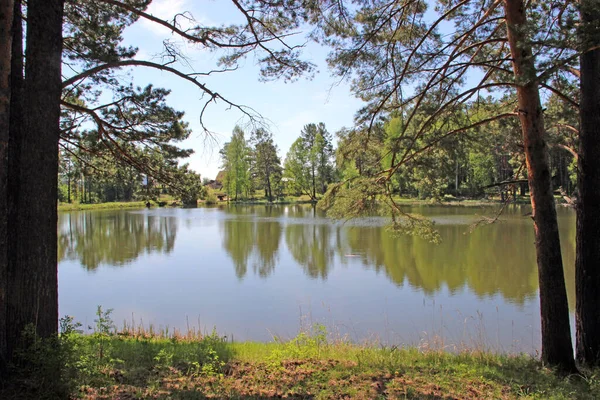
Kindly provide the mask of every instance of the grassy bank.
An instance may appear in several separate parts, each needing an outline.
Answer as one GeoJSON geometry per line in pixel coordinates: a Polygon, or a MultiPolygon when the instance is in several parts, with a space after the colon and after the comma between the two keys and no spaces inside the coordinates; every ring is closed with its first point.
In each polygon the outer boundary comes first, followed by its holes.
{"type": "Polygon", "coordinates": [[[455,354],[440,351],[383,347],[375,344],[361,345],[329,340],[324,327],[317,326],[287,342],[256,343],[252,342],[234,343],[214,333],[209,335],[187,334],[155,334],[144,331],[127,331],[116,334],[110,328],[106,318],[99,318],[98,329],[93,335],[83,335],[73,332],[62,335],[57,346],[38,346],[27,352],[29,365],[33,365],[28,376],[17,380],[17,385],[0,391],[1,399],[48,398],[59,387],[72,398],[95,399],[197,399],[216,398],[239,399],[501,399],[600,399],[600,380],[590,371],[580,376],[561,377],[528,356],[497,355],[481,352],[466,352],[455,354]],[[60,363],[65,366],[60,378],[51,363],[60,363]]]}
{"type": "Polygon", "coordinates": [[[91,204],[69,203],[60,203],[58,206],[58,211],[67,211],[90,210],[118,209],[131,208],[131,209],[138,208],[142,208],[146,207],[146,201],[137,201],[135,202],[112,202],[91,204]]]}
{"type": "MultiPolygon", "coordinates": [[[[58,211],[97,210],[120,209],[138,209],[147,207],[147,200],[142,201],[116,202],[96,203],[91,204],[81,203],[59,203],[58,207],[58,211]]],[[[169,195],[161,195],[157,201],[153,200],[149,200],[151,207],[181,206],[181,201],[176,199],[169,195]]]]}
{"type": "MultiPolygon", "coordinates": [[[[429,199],[423,199],[394,197],[394,199],[398,204],[408,206],[428,206],[433,205],[471,207],[492,206],[496,206],[503,203],[498,199],[489,199],[485,200],[477,199],[452,199],[448,198],[442,201],[437,201],[429,199]]],[[[129,208],[133,209],[146,207],[146,201],[137,201],[135,202],[112,202],[91,204],[69,203],[59,203],[58,208],[59,211],[96,210],[119,209],[129,208]]],[[[308,196],[288,196],[278,199],[274,203],[269,202],[263,197],[257,197],[235,201],[231,200],[229,203],[233,204],[248,205],[291,204],[308,204],[312,202],[308,196]]],[[[215,195],[209,199],[205,200],[199,200],[198,205],[205,204],[209,205],[218,204],[225,204],[229,202],[225,201],[218,201],[215,195]]],[[[524,197],[518,199],[516,204],[529,204],[529,197],[524,197]]],[[[170,205],[175,201],[172,199],[165,200],[161,199],[164,205],[170,205]]],[[[152,207],[158,207],[158,203],[151,201],[152,207]]],[[[557,198],[557,203],[561,203],[561,199],[557,198]]]]}
{"type": "MultiPolygon", "coordinates": [[[[231,199],[223,201],[216,201],[216,195],[226,195],[222,192],[210,191],[208,196],[214,197],[214,200],[209,203],[226,203],[228,202],[234,204],[251,204],[249,205],[262,204],[268,205],[273,204],[301,204],[314,203],[308,195],[301,195],[297,196],[291,195],[286,195],[282,197],[277,197],[271,202],[265,197],[264,190],[256,190],[252,196],[248,197],[241,197],[237,200],[231,199]]],[[[200,203],[204,202],[202,199],[200,203]]]]}
{"type": "MultiPolygon", "coordinates": [[[[431,206],[431,205],[475,207],[488,206],[497,206],[505,203],[498,196],[491,196],[487,198],[458,198],[451,196],[446,196],[441,199],[421,199],[414,197],[409,197],[393,196],[393,200],[399,205],[412,206],[431,206]]],[[[269,203],[261,192],[259,190],[253,197],[249,198],[240,199],[236,201],[230,200],[231,203],[242,204],[300,204],[313,202],[308,195],[294,196],[290,195],[276,199],[273,203],[269,203]]],[[[519,204],[526,205],[530,204],[530,200],[529,196],[517,196],[516,200],[512,198],[509,199],[509,204],[519,204]]],[[[558,204],[564,202],[561,196],[554,196],[558,204]]]]}

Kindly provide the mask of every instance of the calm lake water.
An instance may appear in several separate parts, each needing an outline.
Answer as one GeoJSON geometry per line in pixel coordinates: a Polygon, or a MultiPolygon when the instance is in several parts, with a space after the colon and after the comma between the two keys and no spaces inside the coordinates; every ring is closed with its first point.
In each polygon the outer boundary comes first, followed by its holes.
{"type": "MultiPolygon", "coordinates": [[[[216,330],[237,340],[269,341],[274,337],[290,338],[309,323],[323,323],[334,336],[346,336],[353,341],[376,340],[388,344],[444,347],[449,349],[475,347],[494,351],[535,353],[540,347],[539,305],[533,231],[528,207],[510,206],[498,223],[479,227],[469,234],[469,226],[482,217],[494,215],[495,207],[421,207],[411,209],[434,219],[443,241],[437,245],[412,237],[396,237],[386,230],[384,218],[371,218],[341,223],[329,220],[309,206],[286,206],[229,206],[209,208],[74,212],[59,214],[59,302],[61,315],[72,315],[85,326],[92,325],[97,305],[114,309],[112,316],[118,327],[125,321],[155,328],[216,330]]],[[[571,210],[558,208],[570,310],[574,310],[575,215],[571,210]]]]}

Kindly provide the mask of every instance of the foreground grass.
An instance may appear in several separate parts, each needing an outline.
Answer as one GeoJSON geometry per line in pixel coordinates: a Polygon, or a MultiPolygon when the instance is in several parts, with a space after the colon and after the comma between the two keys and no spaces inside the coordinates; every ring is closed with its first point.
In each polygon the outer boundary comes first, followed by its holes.
{"type": "MultiPolygon", "coordinates": [[[[91,335],[70,333],[61,337],[63,371],[61,379],[63,392],[72,398],[93,399],[199,399],[216,398],[239,399],[495,399],[600,399],[600,381],[590,370],[584,375],[561,377],[529,356],[513,356],[476,352],[454,354],[441,351],[421,351],[415,348],[403,349],[328,341],[324,328],[317,327],[287,342],[257,343],[252,342],[232,343],[214,333],[206,336],[187,334],[158,335],[140,331],[115,334],[105,329],[91,335]]],[[[56,357],[56,345],[53,349],[27,353],[35,355],[33,374],[0,392],[1,399],[44,398],[52,397],[54,381],[47,376],[49,369],[39,367],[56,357]]]]}

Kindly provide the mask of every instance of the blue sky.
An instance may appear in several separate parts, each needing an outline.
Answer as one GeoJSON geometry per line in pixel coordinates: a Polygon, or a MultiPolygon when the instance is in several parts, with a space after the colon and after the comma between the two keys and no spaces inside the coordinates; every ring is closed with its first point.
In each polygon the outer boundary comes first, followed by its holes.
{"type": "MultiPolygon", "coordinates": [[[[304,58],[316,64],[318,70],[313,79],[301,79],[292,83],[281,81],[259,82],[259,69],[252,54],[243,62],[238,70],[199,79],[208,87],[234,102],[251,107],[262,115],[268,122],[282,160],[305,124],[323,122],[333,135],[342,127],[352,127],[354,114],[363,104],[352,95],[346,82],[339,83],[328,71],[325,61],[327,50],[311,42],[304,50],[304,58]]],[[[220,163],[218,151],[223,143],[228,140],[235,125],[244,121],[243,114],[234,110],[227,110],[224,104],[211,104],[204,116],[204,125],[215,133],[214,140],[208,140],[199,123],[200,112],[204,102],[201,91],[185,80],[168,73],[145,68],[136,68],[131,71],[136,85],[143,86],[149,83],[173,90],[168,99],[169,105],[186,113],[185,119],[193,131],[191,137],[182,143],[182,147],[195,149],[195,153],[187,160],[192,168],[204,177],[214,178],[219,170],[220,163]]],[[[201,72],[215,69],[219,53],[211,53],[195,45],[184,44],[166,29],[148,21],[141,20],[125,30],[125,44],[138,46],[139,52],[137,58],[160,62],[157,56],[162,50],[163,40],[168,39],[181,42],[191,66],[180,66],[186,72],[201,72]]],[[[175,14],[187,11],[203,25],[222,25],[240,21],[240,14],[228,0],[154,0],[148,10],[150,14],[165,19],[172,19],[175,14]]]]}

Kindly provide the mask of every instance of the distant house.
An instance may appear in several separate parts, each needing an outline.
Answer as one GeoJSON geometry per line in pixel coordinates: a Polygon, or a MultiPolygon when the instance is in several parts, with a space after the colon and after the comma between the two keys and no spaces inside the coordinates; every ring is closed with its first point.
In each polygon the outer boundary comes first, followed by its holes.
{"type": "Polygon", "coordinates": [[[220,171],[217,175],[216,179],[208,181],[205,185],[213,190],[219,191],[222,190],[223,186],[223,182],[225,175],[225,171],[220,171]]]}
{"type": "Polygon", "coordinates": [[[214,190],[221,190],[223,186],[221,182],[214,180],[210,180],[203,186],[206,186],[214,190]]]}

